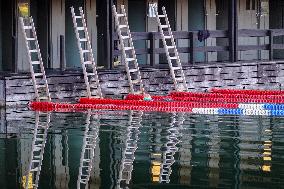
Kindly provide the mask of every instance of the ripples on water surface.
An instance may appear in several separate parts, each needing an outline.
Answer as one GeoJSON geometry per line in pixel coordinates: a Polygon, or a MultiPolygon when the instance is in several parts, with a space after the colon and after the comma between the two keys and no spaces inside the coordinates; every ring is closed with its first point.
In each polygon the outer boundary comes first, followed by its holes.
{"type": "Polygon", "coordinates": [[[82,113],[52,113],[47,135],[45,140],[45,129],[39,128],[34,130],[36,121],[39,125],[46,124],[46,115],[37,117],[35,112],[23,111],[7,111],[7,120],[2,120],[0,146],[0,182],[1,188],[20,188],[24,186],[26,181],[32,181],[36,185],[38,179],[38,188],[84,188],[87,180],[90,188],[179,188],[284,188],[284,118],[257,116],[231,116],[199,115],[176,113],[151,113],[130,111],[124,112],[111,111],[82,113]],[[35,131],[41,133],[37,136],[46,142],[42,149],[40,140],[33,145],[33,139],[35,131]],[[30,163],[32,156],[35,163],[31,167],[30,163]],[[31,149],[35,151],[31,155],[31,149]],[[25,176],[29,175],[27,180],[25,176]]]}

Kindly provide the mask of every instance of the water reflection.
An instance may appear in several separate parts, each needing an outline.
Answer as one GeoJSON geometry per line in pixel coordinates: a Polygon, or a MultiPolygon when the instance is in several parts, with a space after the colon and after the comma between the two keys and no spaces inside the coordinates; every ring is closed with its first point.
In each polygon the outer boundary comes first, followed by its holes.
{"type": "Polygon", "coordinates": [[[31,112],[8,111],[5,131],[14,131],[9,137],[0,139],[0,180],[1,188],[29,188],[31,182],[34,188],[139,188],[169,187],[174,188],[280,188],[284,185],[284,119],[264,116],[257,117],[237,116],[200,115],[176,113],[151,113],[135,111],[103,111],[67,114],[61,113],[44,114],[31,112]]]}
{"type": "Polygon", "coordinates": [[[126,129],[125,138],[125,142],[124,149],[122,153],[122,159],[120,164],[120,168],[118,182],[118,188],[128,188],[128,186],[131,180],[132,176],[133,167],[133,163],[135,159],[135,152],[138,148],[137,143],[139,139],[139,129],[141,126],[142,119],[143,113],[142,111],[130,111],[129,116],[128,125],[126,129]]]}
{"type": "Polygon", "coordinates": [[[95,153],[96,143],[98,136],[100,124],[100,119],[98,114],[91,114],[91,110],[88,110],[86,121],[82,148],[80,160],[80,164],[78,177],[77,186],[78,189],[83,188],[88,188],[88,184],[90,177],[91,173],[93,170],[93,164],[95,153]]]}
{"type": "Polygon", "coordinates": [[[47,132],[49,128],[50,120],[50,113],[35,112],[35,126],[33,132],[33,139],[31,148],[31,152],[27,174],[24,175],[22,179],[22,183],[25,189],[34,188],[38,188],[39,180],[41,169],[44,153],[45,146],[47,139],[47,132]]]}

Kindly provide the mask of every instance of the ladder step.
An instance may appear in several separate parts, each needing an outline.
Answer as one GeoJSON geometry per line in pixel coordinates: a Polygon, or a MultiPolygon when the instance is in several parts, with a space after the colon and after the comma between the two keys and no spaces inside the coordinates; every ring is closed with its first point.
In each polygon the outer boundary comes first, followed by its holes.
{"type": "Polygon", "coordinates": [[[34,41],[36,39],[34,38],[26,38],[27,41],[34,41]]]}
{"type": "Polygon", "coordinates": [[[179,58],[175,56],[174,57],[170,57],[171,60],[177,60],[179,58]]]}
{"type": "Polygon", "coordinates": [[[75,16],[75,19],[81,19],[83,17],[81,16],[75,16]]]}
{"type": "Polygon", "coordinates": [[[82,53],[90,53],[90,51],[88,50],[82,50],[82,53]]]}
{"type": "Polygon", "coordinates": [[[174,46],[165,46],[169,49],[174,49],[176,47],[174,46]]]}
{"type": "Polygon", "coordinates": [[[43,76],[43,73],[34,73],[35,78],[36,77],[43,76]]]}
{"type": "Polygon", "coordinates": [[[82,38],[78,40],[80,40],[80,42],[86,42],[87,40],[87,38],[82,38]]]}
{"type": "Polygon", "coordinates": [[[159,18],[161,18],[165,17],[165,15],[158,15],[159,18]]]}
{"type": "Polygon", "coordinates": [[[180,70],[182,68],[178,67],[172,67],[173,70],[180,70]]]}
{"type": "Polygon", "coordinates": [[[24,28],[25,30],[32,29],[32,26],[24,26],[24,28]]]}
{"type": "Polygon", "coordinates": [[[136,79],[137,80],[132,80],[133,85],[134,84],[136,84],[140,83],[140,80],[136,79]]]}
{"type": "Polygon", "coordinates": [[[185,80],[181,77],[177,78],[176,77],[176,81],[181,81],[185,80]]]}
{"type": "Polygon", "coordinates": [[[173,37],[169,36],[164,36],[165,39],[171,39],[173,37]]]}
{"type": "Polygon", "coordinates": [[[84,27],[78,27],[76,28],[80,31],[84,30],[84,27]]]}
{"type": "Polygon", "coordinates": [[[121,37],[123,40],[131,38],[128,36],[121,36],[121,37]]]}
{"type": "Polygon", "coordinates": [[[161,28],[168,28],[168,25],[160,25],[161,28]]]}
{"type": "Polygon", "coordinates": [[[88,76],[95,76],[97,74],[93,73],[87,73],[88,76]]]}
{"type": "Polygon", "coordinates": [[[28,51],[31,53],[35,53],[38,52],[37,49],[33,49],[28,51]]]}
{"type": "Polygon", "coordinates": [[[125,47],[125,49],[124,47],[125,51],[132,50],[134,48],[132,47],[125,47]]]}
{"type": "Polygon", "coordinates": [[[124,17],[126,15],[122,14],[117,14],[117,17],[124,17]]]}
{"type": "Polygon", "coordinates": [[[137,60],[134,58],[126,58],[127,63],[128,62],[137,60]]]}
{"type": "Polygon", "coordinates": [[[127,28],[129,26],[125,25],[119,25],[120,30],[122,28],[127,28]]]}
{"type": "Polygon", "coordinates": [[[49,98],[44,96],[40,97],[39,96],[39,100],[49,100],[49,98]]]}
{"type": "Polygon", "coordinates": [[[40,64],[40,61],[32,61],[31,63],[37,65],[35,64],[40,64]]]}
{"type": "Polygon", "coordinates": [[[41,85],[36,85],[36,88],[45,88],[46,86],[46,84],[39,84],[41,85]]]}
{"type": "Polygon", "coordinates": [[[85,61],[84,64],[87,65],[92,64],[92,61],[85,61]]]}
{"type": "Polygon", "coordinates": [[[139,70],[137,69],[129,69],[129,72],[134,73],[132,72],[137,72],[139,70]]]}

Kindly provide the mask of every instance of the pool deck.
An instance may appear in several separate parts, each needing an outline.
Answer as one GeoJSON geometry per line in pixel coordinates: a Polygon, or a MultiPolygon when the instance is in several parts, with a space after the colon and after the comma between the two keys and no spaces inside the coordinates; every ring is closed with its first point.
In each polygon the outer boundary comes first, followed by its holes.
{"type": "MultiPolygon", "coordinates": [[[[203,91],[215,87],[219,87],[241,89],[264,89],[283,90],[282,82],[284,81],[284,61],[274,62],[251,62],[229,63],[201,64],[197,64],[190,66],[183,66],[188,85],[189,90],[194,91],[203,91]]],[[[65,71],[47,70],[47,75],[52,101],[59,102],[74,102],[80,98],[86,96],[85,83],[84,85],[83,74],[79,71],[65,71]]],[[[22,73],[20,74],[6,74],[0,78],[0,106],[10,106],[8,107],[24,106],[35,97],[31,78],[29,73],[22,73]]],[[[154,95],[163,95],[173,90],[173,85],[168,68],[141,67],[141,72],[144,85],[147,92],[154,95]]],[[[119,69],[107,70],[99,70],[99,78],[103,93],[105,97],[121,98],[124,95],[128,94],[128,84],[125,72],[123,67],[119,69]]]]}

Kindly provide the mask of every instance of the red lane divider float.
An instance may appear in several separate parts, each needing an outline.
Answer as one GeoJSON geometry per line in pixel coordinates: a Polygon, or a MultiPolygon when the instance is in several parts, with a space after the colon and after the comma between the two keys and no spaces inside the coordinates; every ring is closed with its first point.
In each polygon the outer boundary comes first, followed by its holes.
{"type": "Polygon", "coordinates": [[[222,89],[214,88],[210,90],[211,93],[215,93],[228,94],[241,94],[258,95],[284,95],[284,91],[274,90],[249,90],[233,89],[222,89]]]}
{"type": "Polygon", "coordinates": [[[192,108],[188,107],[171,107],[155,106],[157,107],[145,106],[125,105],[105,104],[65,104],[61,103],[45,102],[31,102],[30,104],[30,108],[35,111],[44,111],[51,112],[49,111],[65,112],[69,112],[80,111],[88,109],[107,110],[127,110],[146,111],[150,111],[169,112],[192,112],[192,108]]]}
{"type": "Polygon", "coordinates": [[[105,104],[122,105],[137,106],[156,107],[179,107],[198,108],[206,107],[209,108],[238,108],[238,104],[236,103],[208,103],[180,101],[153,101],[133,100],[126,100],[106,99],[86,98],[81,98],[78,103],[85,104],[105,104]]]}

